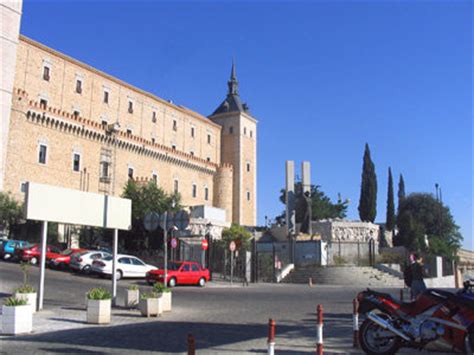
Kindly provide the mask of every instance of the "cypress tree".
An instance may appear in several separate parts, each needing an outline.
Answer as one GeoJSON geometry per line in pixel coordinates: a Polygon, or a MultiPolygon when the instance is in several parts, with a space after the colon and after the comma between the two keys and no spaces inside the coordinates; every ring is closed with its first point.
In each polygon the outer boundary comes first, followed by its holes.
{"type": "Polygon", "coordinates": [[[398,206],[400,206],[400,201],[404,199],[406,194],[405,193],[405,185],[404,181],[403,176],[401,173],[400,175],[398,187],[398,206]]]}
{"type": "Polygon", "coordinates": [[[369,146],[366,142],[364,155],[363,160],[363,166],[360,199],[358,209],[360,218],[362,221],[375,222],[376,212],[377,184],[374,164],[371,159],[369,146]]]}
{"type": "Polygon", "coordinates": [[[391,231],[394,229],[395,225],[395,210],[394,201],[393,180],[392,175],[391,168],[389,168],[388,174],[388,189],[387,200],[386,221],[386,230],[391,231]]]}

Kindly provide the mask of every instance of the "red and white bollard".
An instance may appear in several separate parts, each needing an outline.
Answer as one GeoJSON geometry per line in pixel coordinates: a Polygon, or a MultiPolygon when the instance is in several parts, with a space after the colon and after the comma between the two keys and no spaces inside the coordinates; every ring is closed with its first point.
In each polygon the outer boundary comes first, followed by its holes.
{"type": "Polygon", "coordinates": [[[269,328],[267,344],[268,344],[267,353],[269,355],[274,355],[275,343],[275,322],[273,319],[269,319],[269,328]]]}
{"type": "Polygon", "coordinates": [[[316,351],[317,355],[322,355],[323,353],[323,308],[321,304],[320,303],[317,307],[317,340],[316,351]]]}
{"type": "Polygon", "coordinates": [[[359,321],[359,304],[357,299],[356,297],[353,301],[353,346],[354,348],[358,348],[359,344],[358,343],[359,321]]]}
{"type": "Polygon", "coordinates": [[[187,339],[188,351],[188,355],[195,355],[195,340],[192,334],[190,333],[189,332],[187,339]]]}

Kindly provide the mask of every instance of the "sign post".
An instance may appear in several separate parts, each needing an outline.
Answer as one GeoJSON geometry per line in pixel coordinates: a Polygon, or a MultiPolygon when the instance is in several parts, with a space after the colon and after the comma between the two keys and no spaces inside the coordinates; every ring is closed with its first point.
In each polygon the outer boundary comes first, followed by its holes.
{"type": "Polygon", "coordinates": [[[234,254],[236,247],[236,245],[234,241],[230,241],[232,242],[229,245],[229,249],[231,253],[231,277],[230,282],[231,280],[231,285],[233,285],[233,274],[234,258],[234,254]]]}
{"type": "Polygon", "coordinates": [[[206,267],[205,262],[205,255],[206,251],[208,248],[208,241],[207,239],[203,239],[201,242],[202,254],[202,261],[201,263],[203,268],[205,268],[206,267]]]}
{"type": "Polygon", "coordinates": [[[113,248],[113,252],[112,273],[112,302],[114,306],[116,306],[117,286],[117,265],[118,243],[118,229],[114,229],[113,248]]]}
{"type": "MultiPolygon", "coordinates": [[[[46,254],[48,222],[99,227],[109,229],[114,229],[114,253],[113,257],[115,262],[114,271],[116,270],[116,263],[118,239],[118,229],[127,230],[131,229],[131,200],[110,196],[42,184],[27,182],[25,198],[25,219],[41,221],[42,225],[40,270],[40,278],[38,288],[38,310],[43,309],[46,254]]],[[[112,278],[112,292],[115,300],[116,294],[116,274],[112,278]]]]}
{"type": "Polygon", "coordinates": [[[48,222],[43,220],[42,225],[41,247],[40,268],[40,278],[38,288],[38,298],[37,311],[41,310],[43,307],[44,284],[45,272],[46,249],[47,247],[47,238],[48,222]]]}

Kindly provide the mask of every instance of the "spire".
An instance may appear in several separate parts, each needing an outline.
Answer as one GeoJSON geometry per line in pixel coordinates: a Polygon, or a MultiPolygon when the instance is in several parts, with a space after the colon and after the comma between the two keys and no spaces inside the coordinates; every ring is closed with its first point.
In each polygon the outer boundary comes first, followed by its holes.
{"type": "Polygon", "coordinates": [[[229,90],[228,95],[238,95],[238,82],[236,77],[236,73],[234,60],[232,60],[232,64],[231,75],[228,85],[229,90]]]}
{"type": "Polygon", "coordinates": [[[249,109],[247,104],[241,102],[238,91],[238,82],[236,76],[236,69],[235,64],[233,59],[232,61],[232,65],[230,79],[228,82],[228,91],[227,96],[220,106],[215,110],[211,116],[222,113],[231,112],[244,112],[249,113],[249,109]]]}

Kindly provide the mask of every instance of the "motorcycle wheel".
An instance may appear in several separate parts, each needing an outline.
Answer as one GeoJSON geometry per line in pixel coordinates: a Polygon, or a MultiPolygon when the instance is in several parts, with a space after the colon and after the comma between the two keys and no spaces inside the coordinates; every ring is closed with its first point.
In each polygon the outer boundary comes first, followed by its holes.
{"type": "MultiPolygon", "coordinates": [[[[400,346],[400,338],[389,331],[384,329],[370,319],[366,319],[362,324],[359,330],[359,344],[364,352],[369,355],[392,355],[396,353],[400,346]]],[[[386,317],[385,315],[378,315],[386,317]]]]}

